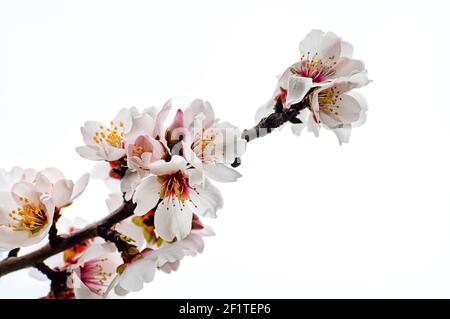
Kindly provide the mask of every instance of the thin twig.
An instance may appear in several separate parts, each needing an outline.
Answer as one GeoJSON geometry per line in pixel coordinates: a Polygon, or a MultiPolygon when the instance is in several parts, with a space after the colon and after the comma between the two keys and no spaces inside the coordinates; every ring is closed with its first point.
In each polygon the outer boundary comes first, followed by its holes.
{"type": "Polygon", "coordinates": [[[11,249],[13,250],[9,251],[7,258],[16,257],[17,257],[20,250],[20,248],[14,248],[16,249],[11,249]]]}

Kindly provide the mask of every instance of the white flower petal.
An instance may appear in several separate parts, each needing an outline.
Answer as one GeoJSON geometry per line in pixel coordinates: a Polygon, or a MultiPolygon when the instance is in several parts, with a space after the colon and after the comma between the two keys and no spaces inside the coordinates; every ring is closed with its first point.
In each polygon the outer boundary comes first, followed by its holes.
{"type": "Polygon", "coordinates": [[[205,165],[203,169],[207,177],[211,178],[213,180],[220,182],[234,182],[238,180],[242,176],[239,172],[234,169],[223,164],[215,164],[205,165]]]}
{"type": "Polygon", "coordinates": [[[171,174],[175,173],[181,170],[183,170],[187,168],[187,161],[182,157],[178,155],[174,155],[169,162],[167,162],[163,160],[159,160],[154,162],[149,165],[149,170],[154,174],[159,176],[171,174]]]}
{"type": "Polygon", "coordinates": [[[60,180],[54,184],[52,194],[52,200],[56,207],[61,208],[71,203],[72,193],[73,193],[74,185],[72,181],[70,180],[60,180]]]}
{"type": "Polygon", "coordinates": [[[101,160],[105,160],[104,159],[100,154],[99,156],[99,147],[95,146],[79,146],[81,147],[76,147],[76,152],[82,157],[86,159],[97,161],[101,160]]]}
{"type": "Polygon", "coordinates": [[[202,216],[206,216],[212,218],[217,218],[217,210],[223,207],[223,200],[222,196],[220,192],[209,180],[205,180],[204,185],[199,185],[195,187],[195,191],[190,191],[190,198],[197,207],[194,212],[202,216]]]}
{"type": "Polygon", "coordinates": [[[160,198],[161,185],[156,176],[149,176],[142,180],[142,182],[137,187],[133,197],[133,202],[137,204],[136,208],[134,212],[136,214],[142,215],[145,214],[154,208],[157,204],[160,198]]]}
{"type": "Polygon", "coordinates": [[[72,194],[71,199],[72,201],[80,196],[84,191],[89,183],[90,175],[91,174],[87,173],[83,175],[82,175],[79,180],[75,183],[72,194]]]}
{"type": "Polygon", "coordinates": [[[319,47],[324,34],[324,32],[320,30],[316,29],[314,29],[307,34],[304,39],[300,42],[299,47],[300,54],[305,54],[306,56],[308,52],[309,52],[313,54],[319,50],[319,47]]]}
{"type": "Polygon", "coordinates": [[[306,95],[313,86],[312,78],[308,78],[293,76],[288,80],[288,91],[286,100],[286,104],[289,106],[301,102],[306,95]]]}
{"type": "Polygon", "coordinates": [[[176,198],[170,197],[164,199],[158,206],[157,210],[156,210],[154,219],[156,232],[158,233],[160,237],[167,241],[171,241],[175,238],[180,241],[187,236],[191,230],[192,224],[193,212],[189,202],[182,203],[176,198]]]}

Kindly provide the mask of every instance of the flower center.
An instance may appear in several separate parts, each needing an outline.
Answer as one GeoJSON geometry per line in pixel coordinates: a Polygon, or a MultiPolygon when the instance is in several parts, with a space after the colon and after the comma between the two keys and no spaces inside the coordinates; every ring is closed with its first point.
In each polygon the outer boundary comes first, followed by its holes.
{"type": "Polygon", "coordinates": [[[94,259],[87,262],[82,266],[80,268],[80,278],[83,283],[93,292],[100,295],[107,286],[106,282],[113,274],[105,272],[101,264],[106,261],[107,261],[107,257],[102,259],[94,259]]]}
{"type": "Polygon", "coordinates": [[[8,216],[17,223],[8,226],[15,231],[29,231],[34,234],[40,231],[48,222],[47,217],[44,211],[39,208],[33,207],[28,199],[24,198],[20,198],[21,201],[25,203],[25,205],[14,210],[8,216]]]}
{"type": "Polygon", "coordinates": [[[202,134],[198,133],[191,147],[193,151],[202,162],[212,162],[216,161],[217,157],[216,150],[216,145],[217,137],[221,134],[213,130],[209,130],[205,133],[203,128],[202,134]]]}
{"type": "Polygon", "coordinates": [[[294,68],[291,70],[294,74],[298,74],[300,76],[310,78],[316,83],[322,82],[326,80],[331,76],[335,74],[335,68],[336,62],[334,56],[322,59],[323,58],[318,58],[318,53],[316,52],[313,56],[310,51],[306,55],[302,54],[300,64],[300,69],[298,70],[294,68]]]}
{"type": "Polygon", "coordinates": [[[331,87],[333,88],[326,89],[320,92],[318,95],[319,110],[328,114],[333,115],[339,115],[338,108],[339,110],[339,105],[337,105],[338,101],[342,100],[343,99],[339,97],[340,95],[340,91],[337,91],[335,87],[331,87]]]}
{"type": "Polygon", "coordinates": [[[183,202],[189,198],[189,191],[190,189],[188,176],[184,173],[180,171],[169,175],[157,176],[161,183],[161,187],[160,196],[161,198],[170,197],[175,197],[179,199],[179,200],[183,202]]]}
{"type": "Polygon", "coordinates": [[[118,126],[112,121],[110,121],[111,127],[106,129],[104,125],[99,125],[99,131],[96,131],[93,137],[94,142],[97,144],[103,143],[107,143],[116,148],[123,148],[123,143],[124,131],[123,133],[124,123],[121,121],[118,126]]]}

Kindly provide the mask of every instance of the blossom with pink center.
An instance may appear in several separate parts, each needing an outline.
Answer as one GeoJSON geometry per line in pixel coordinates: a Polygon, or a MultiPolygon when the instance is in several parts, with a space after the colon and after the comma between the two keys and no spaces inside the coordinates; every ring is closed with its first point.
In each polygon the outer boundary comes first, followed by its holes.
{"type": "MultiPolygon", "coordinates": [[[[297,117],[300,123],[298,124],[292,124],[292,130],[298,136],[304,127],[304,123],[309,118],[317,124],[321,122],[321,115],[327,116],[325,112],[319,110],[317,103],[313,103],[316,99],[317,94],[324,88],[329,88],[335,85],[335,83],[341,83],[347,81],[353,81],[357,77],[359,84],[353,87],[357,88],[368,84],[364,63],[360,60],[352,59],[353,49],[351,44],[343,40],[335,34],[331,32],[325,32],[318,30],[312,30],[300,43],[299,47],[300,51],[300,61],[293,64],[280,76],[277,86],[272,97],[269,101],[259,108],[255,116],[256,123],[274,111],[274,107],[279,99],[285,109],[303,101],[307,106],[297,117]],[[312,112],[311,116],[308,115],[312,112]]],[[[335,127],[335,133],[341,136],[340,143],[348,139],[348,130],[335,127]]],[[[341,124],[345,126],[349,124],[344,121],[341,124]]],[[[310,127],[314,124],[307,123],[310,127]]]]}
{"type": "Polygon", "coordinates": [[[202,181],[201,174],[196,168],[189,168],[189,164],[182,156],[174,155],[169,162],[161,160],[155,162],[151,164],[150,169],[154,175],[151,175],[143,179],[137,187],[134,195],[133,200],[137,205],[134,212],[138,215],[143,215],[156,208],[154,217],[155,229],[158,235],[163,239],[170,242],[174,239],[180,240],[186,237],[191,230],[193,215],[195,213],[204,216],[216,217],[216,210],[222,207],[222,198],[219,191],[208,180],[201,186],[202,181]]]}
{"type": "Polygon", "coordinates": [[[171,243],[164,243],[159,249],[147,249],[143,251],[131,261],[122,265],[118,269],[118,274],[111,284],[109,290],[113,289],[118,295],[122,295],[126,294],[130,291],[137,291],[142,289],[144,284],[153,281],[157,269],[166,272],[176,271],[179,266],[179,262],[186,256],[194,256],[203,252],[204,246],[204,242],[203,237],[208,236],[213,236],[214,232],[211,227],[206,226],[199,229],[194,229],[182,240],[171,243]]]}
{"type": "Polygon", "coordinates": [[[104,298],[106,292],[114,277],[117,266],[121,264],[122,260],[114,244],[110,243],[104,244],[97,244],[90,247],[80,256],[76,264],[69,266],[67,270],[70,274],[68,278],[68,286],[73,289],[76,299],[97,299],[104,298]]]}
{"type": "Polygon", "coordinates": [[[162,159],[166,156],[167,152],[163,145],[158,141],[152,137],[147,135],[140,135],[134,142],[127,145],[127,157],[128,167],[130,170],[135,171],[142,177],[143,177],[149,173],[149,167],[152,162],[162,159]]]}

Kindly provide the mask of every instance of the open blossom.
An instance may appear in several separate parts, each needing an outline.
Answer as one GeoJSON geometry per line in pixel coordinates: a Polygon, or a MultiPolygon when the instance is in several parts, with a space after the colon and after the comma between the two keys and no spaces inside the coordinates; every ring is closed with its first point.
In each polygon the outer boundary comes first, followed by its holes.
{"type": "Polygon", "coordinates": [[[97,244],[93,245],[83,252],[75,264],[68,266],[67,271],[69,272],[68,283],[68,287],[72,288],[75,296],[78,299],[98,299],[103,298],[115,275],[117,266],[121,264],[122,260],[114,244],[110,243],[106,243],[104,244],[97,244]]]}
{"type": "Polygon", "coordinates": [[[86,145],[82,146],[76,148],[76,151],[83,157],[90,160],[96,160],[116,161],[125,156],[126,152],[123,140],[125,134],[128,133],[131,128],[132,122],[132,111],[123,108],[114,119],[107,125],[99,122],[91,121],[86,122],[81,129],[83,139],[86,145]]]}
{"type": "Polygon", "coordinates": [[[209,102],[204,101],[197,99],[190,104],[184,112],[184,126],[188,131],[187,137],[183,141],[183,154],[194,167],[202,170],[208,178],[221,182],[230,182],[235,181],[242,175],[227,165],[233,163],[236,158],[242,156],[245,150],[246,141],[242,139],[240,130],[236,127],[226,122],[220,122],[215,117],[214,112],[209,102]]]}
{"type": "Polygon", "coordinates": [[[192,168],[187,168],[190,166],[182,156],[174,155],[169,162],[161,160],[152,163],[150,169],[155,175],[151,175],[142,180],[136,189],[133,200],[137,205],[134,214],[143,215],[156,208],[154,219],[155,228],[158,235],[166,241],[171,241],[175,238],[178,240],[185,238],[191,230],[193,217],[194,212],[202,216],[216,217],[216,210],[223,206],[221,194],[213,185],[207,182],[202,186],[202,179],[199,170],[192,168]]]}
{"type": "Polygon", "coordinates": [[[364,74],[358,74],[346,79],[342,79],[331,83],[315,90],[309,97],[313,109],[318,109],[321,122],[319,124],[311,112],[307,123],[309,130],[313,132],[318,136],[321,125],[333,131],[338,138],[340,144],[348,142],[352,127],[358,126],[364,122],[367,109],[367,104],[364,98],[360,95],[354,92],[350,92],[353,88],[357,88],[367,84],[368,81],[364,74]]]}
{"type": "Polygon", "coordinates": [[[33,179],[32,183],[36,184],[37,190],[43,194],[48,194],[52,200],[56,207],[60,209],[69,205],[83,193],[89,182],[89,174],[87,173],[80,177],[80,179],[75,183],[71,180],[66,179],[63,173],[56,168],[47,168],[36,173],[33,179]]]}
{"type": "Polygon", "coordinates": [[[153,281],[157,269],[167,272],[170,272],[178,269],[179,263],[185,256],[194,256],[203,252],[204,246],[203,236],[214,236],[214,232],[209,226],[203,227],[192,230],[189,235],[182,240],[172,243],[164,243],[159,249],[146,249],[129,262],[124,264],[117,269],[119,273],[111,284],[110,290],[113,288],[118,295],[123,295],[131,291],[137,291],[142,289],[144,284],[153,281]]]}
{"type": "Polygon", "coordinates": [[[1,171],[0,186],[0,250],[6,250],[33,245],[41,241],[48,233],[52,223],[55,210],[55,206],[48,194],[43,194],[37,189],[36,185],[25,181],[26,177],[25,171],[18,168],[16,168],[9,172],[1,171]]]}
{"type": "Polygon", "coordinates": [[[317,30],[312,30],[300,43],[300,60],[287,68],[280,78],[272,98],[257,111],[255,118],[257,122],[274,111],[274,107],[277,102],[281,104],[283,108],[288,108],[295,104],[302,102],[306,107],[297,117],[298,123],[292,124],[293,132],[298,135],[304,127],[303,123],[307,122],[308,128],[317,135],[320,124],[332,129],[338,137],[340,143],[347,142],[349,137],[351,126],[355,126],[364,115],[366,108],[360,99],[356,102],[347,97],[346,92],[354,88],[358,88],[368,84],[364,62],[352,58],[353,49],[350,43],[344,41],[334,33],[317,30]],[[341,87],[344,83],[352,83],[345,86],[345,91],[337,89],[331,94],[331,88],[341,87]],[[336,106],[341,108],[340,113],[335,110],[336,106]],[[330,113],[330,106],[334,111],[330,113]],[[327,98],[332,95],[333,99],[327,98]],[[322,102],[318,103],[319,97],[322,102]],[[349,113],[353,114],[350,118],[349,113]]]}
{"type": "Polygon", "coordinates": [[[163,125],[166,118],[171,107],[171,103],[169,100],[159,111],[154,108],[146,109],[141,114],[137,113],[133,116],[132,123],[132,129],[125,136],[125,143],[127,159],[127,164],[130,171],[136,172],[142,177],[148,175],[149,171],[149,164],[154,161],[161,159],[167,156],[168,152],[167,148],[164,144],[164,138],[163,125]]]}

